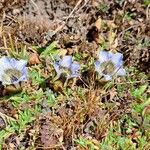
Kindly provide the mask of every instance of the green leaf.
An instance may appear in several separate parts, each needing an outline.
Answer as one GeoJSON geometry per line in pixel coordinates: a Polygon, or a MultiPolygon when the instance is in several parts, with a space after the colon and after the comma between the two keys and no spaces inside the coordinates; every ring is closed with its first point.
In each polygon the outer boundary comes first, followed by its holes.
{"type": "Polygon", "coordinates": [[[52,42],[47,48],[46,46],[46,49],[42,52],[40,56],[43,57],[51,56],[52,58],[53,55],[57,55],[58,51],[57,47],[56,49],[56,45],[57,43],[56,42],[52,42]]]}
{"type": "Polygon", "coordinates": [[[136,98],[140,98],[139,99],[143,96],[142,95],[145,91],[147,87],[147,85],[142,85],[144,86],[140,86],[140,88],[136,89],[132,92],[132,96],[136,98]]]}
{"type": "Polygon", "coordinates": [[[144,0],[144,5],[146,6],[150,5],[150,0],[144,0]]]}
{"type": "Polygon", "coordinates": [[[45,79],[44,80],[44,76],[43,78],[39,71],[35,70],[33,70],[29,72],[29,76],[32,80],[32,84],[35,85],[43,83],[45,79]]]}

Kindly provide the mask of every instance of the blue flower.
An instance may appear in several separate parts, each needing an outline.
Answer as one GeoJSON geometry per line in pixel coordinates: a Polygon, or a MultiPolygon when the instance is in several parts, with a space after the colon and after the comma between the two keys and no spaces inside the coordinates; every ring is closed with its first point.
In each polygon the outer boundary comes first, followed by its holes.
{"type": "Polygon", "coordinates": [[[79,76],[79,72],[78,74],[80,68],[80,64],[77,62],[73,62],[72,57],[73,56],[68,55],[64,56],[60,61],[54,63],[54,68],[57,74],[57,78],[59,78],[63,72],[64,73],[67,75],[67,79],[74,78],[74,77],[78,77],[79,76]]]}
{"type": "Polygon", "coordinates": [[[99,74],[102,78],[103,76],[106,81],[112,80],[113,76],[125,76],[126,74],[125,68],[124,70],[123,67],[123,56],[122,54],[117,52],[117,53],[108,52],[104,50],[102,50],[101,52],[100,50],[98,57],[98,61],[95,62],[95,69],[99,74]]]}
{"type": "Polygon", "coordinates": [[[22,81],[27,81],[27,69],[26,64],[28,63],[24,60],[17,60],[13,58],[3,57],[1,58],[0,59],[0,80],[4,86],[5,85],[16,84],[22,81]]]}

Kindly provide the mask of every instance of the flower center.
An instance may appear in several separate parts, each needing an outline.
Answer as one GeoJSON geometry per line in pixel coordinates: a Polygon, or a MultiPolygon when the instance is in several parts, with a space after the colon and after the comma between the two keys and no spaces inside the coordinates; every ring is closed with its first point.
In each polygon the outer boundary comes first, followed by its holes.
{"type": "Polygon", "coordinates": [[[109,75],[113,74],[115,68],[114,64],[110,61],[106,61],[108,62],[103,62],[100,66],[101,71],[100,69],[100,71],[104,74],[111,74],[109,75]]]}
{"type": "Polygon", "coordinates": [[[63,68],[63,74],[66,75],[70,75],[71,74],[71,70],[68,68],[64,68],[63,66],[62,70],[63,68]]]}
{"type": "Polygon", "coordinates": [[[3,80],[7,81],[8,82],[12,83],[18,80],[22,75],[22,74],[19,70],[15,69],[8,69],[3,72],[5,72],[3,76],[3,80]]]}

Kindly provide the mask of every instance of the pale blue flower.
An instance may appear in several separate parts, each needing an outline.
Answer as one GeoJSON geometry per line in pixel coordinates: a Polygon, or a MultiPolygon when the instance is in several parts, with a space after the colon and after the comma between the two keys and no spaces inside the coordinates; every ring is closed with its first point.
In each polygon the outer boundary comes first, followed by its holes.
{"type": "Polygon", "coordinates": [[[67,79],[74,78],[74,77],[78,77],[79,75],[79,73],[78,73],[80,69],[80,64],[77,62],[73,62],[72,56],[68,55],[66,56],[65,56],[61,59],[60,60],[60,61],[54,63],[54,68],[57,74],[57,78],[59,78],[62,73],[66,73],[67,77],[67,79]]]}
{"type": "Polygon", "coordinates": [[[27,66],[26,68],[27,61],[23,60],[17,60],[13,58],[3,57],[1,58],[0,59],[0,80],[4,86],[5,85],[16,84],[22,81],[27,81],[27,66]]]}
{"type": "Polygon", "coordinates": [[[126,74],[126,72],[124,68],[123,67],[123,56],[122,54],[117,52],[118,53],[113,53],[108,51],[102,50],[101,52],[100,50],[98,57],[98,61],[97,61],[93,64],[95,64],[95,69],[99,74],[102,78],[103,76],[106,81],[112,80],[113,76],[125,76],[126,74]]]}

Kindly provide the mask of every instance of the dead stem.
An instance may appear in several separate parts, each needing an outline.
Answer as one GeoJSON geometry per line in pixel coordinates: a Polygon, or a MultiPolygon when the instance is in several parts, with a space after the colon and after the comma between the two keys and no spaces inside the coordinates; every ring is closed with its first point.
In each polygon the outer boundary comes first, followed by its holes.
{"type": "Polygon", "coordinates": [[[1,113],[3,112],[0,112],[0,116],[4,121],[7,127],[7,122],[10,121],[17,121],[11,117],[7,116],[8,115],[1,113]]]}
{"type": "Polygon", "coordinates": [[[52,35],[53,36],[62,29],[63,29],[63,28],[67,22],[69,18],[71,18],[73,13],[75,12],[75,11],[82,1],[83,0],[79,0],[77,4],[76,4],[74,8],[66,19],[64,23],[57,28],[55,30],[52,35]]]}

